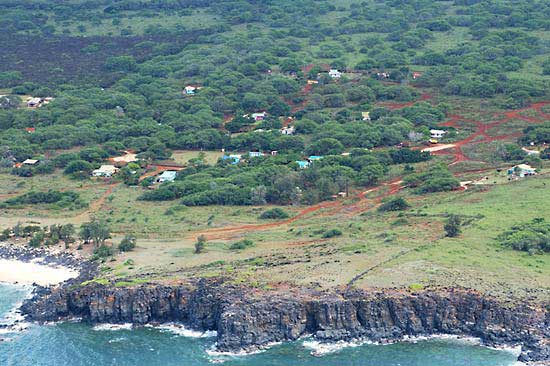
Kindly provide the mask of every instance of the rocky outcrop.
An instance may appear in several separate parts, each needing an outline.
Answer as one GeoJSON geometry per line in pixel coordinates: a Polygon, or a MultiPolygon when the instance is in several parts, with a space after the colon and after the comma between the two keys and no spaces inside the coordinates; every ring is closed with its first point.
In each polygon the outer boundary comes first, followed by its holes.
{"type": "Polygon", "coordinates": [[[169,286],[161,285],[147,285],[125,288],[95,284],[58,288],[46,294],[39,294],[21,308],[31,320],[42,321],[58,320],[68,317],[80,317],[92,323],[117,323],[130,322],[136,324],[173,321],[181,322],[196,330],[216,330],[218,335],[217,346],[220,351],[252,350],[276,342],[295,340],[302,336],[310,334],[322,341],[367,339],[375,341],[387,341],[398,340],[404,337],[438,334],[452,334],[479,337],[488,345],[521,344],[523,351],[519,359],[526,361],[550,361],[550,314],[547,308],[526,306],[505,306],[497,301],[468,290],[434,290],[415,293],[394,291],[358,291],[350,293],[322,293],[304,289],[295,289],[264,292],[225,284],[220,280],[201,280],[195,283],[169,286]]]}

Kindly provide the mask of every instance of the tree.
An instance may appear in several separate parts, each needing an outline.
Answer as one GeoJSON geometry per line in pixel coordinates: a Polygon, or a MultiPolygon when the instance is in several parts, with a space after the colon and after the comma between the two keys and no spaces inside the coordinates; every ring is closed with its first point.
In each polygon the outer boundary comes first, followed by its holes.
{"type": "Polygon", "coordinates": [[[122,240],[119,245],[118,248],[121,252],[126,252],[131,251],[135,248],[136,244],[136,238],[128,235],[126,235],[122,240]]]}
{"type": "Polygon", "coordinates": [[[410,206],[406,200],[404,198],[400,197],[395,197],[397,198],[393,198],[383,201],[383,203],[378,207],[378,211],[382,212],[389,211],[399,211],[408,209],[410,206]]]}
{"type": "Polygon", "coordinates": [[[96,248],[104,244],[106,239],[110,238],[110,231],[108,226],[105,222],[94,219],[90,222],[82,224],[80,230],[79,235],[80,239],[87,243],[92,242],[96,248]]]}
{"type": "Polygon", "coordinates": [[[206,238],[204,235],[200,235],[197,239],[197,240],[194,246],[195,248],[195,254],[199,254],[203,252],[206,246],[206,238]]]}
{"type": "Polygon", "coordinates": [[[451,214],[448,218],[446,224],[445,222],[444,228],[447,237],[456,237],[460,235],[461,231],[461,220],[460,216],[453,214],[451,214]]]}
{"type": "Polygon", "coordinates": [[[93,170],[93,166],[88,162],[83,160],[77,160],[75,161],[71,161],[66,167],[64,171],[65,174],[76,174],[80,173],[83,174],[88,174],[93,170]]]}
{"type": "Polygon", "coordinates": [[[323,138],[311,144],[308,149],[308,154],[315,155],[334,155],[342,153],[344,149],[344,147],[341,142],[333,138],[323,138]]]}

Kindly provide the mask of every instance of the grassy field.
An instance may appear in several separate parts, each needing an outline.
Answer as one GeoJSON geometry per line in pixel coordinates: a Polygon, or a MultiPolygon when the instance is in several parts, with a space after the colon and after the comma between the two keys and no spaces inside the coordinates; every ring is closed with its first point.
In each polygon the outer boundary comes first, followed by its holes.
{"type": "MultiPolygon", "coordinates": [[[[176,163],[182,164],[186,164],[190,159],[198,158],[201,151],[181,150],[177,150],[173,152],[172,157],[176,163]]],[[[225,154],[220,151],[202,151],[204,154],[206,163],[213,165],[225,154]]]]}
{"type": "MultiPolygon", "coordinates": [[[[208,240],[205,253],[194,254],[194,242],[199,233],[208,232],[209,228],[196,226],[176,239],[160,238],[143,238],[138,241],[138,248],[133,252],[120,255],[115,262],[109,263],[105,276],[118,281],[133,278],[173,281],[184,276],[230,276],[236,283],[244,281],[264,287],[282,282],[324,288],[347,285],[356,276],[361,275],[354,285],[360,287],[460,286],[477,289],[507,298],[531,296],[541,299],[550,297],[550,257],[543,255],[530,255],[501,248],[494,237],[518,221],[519,216],[525,221],[538,217],[547,217],[550,213],[550,196],[544,192],[550,187],[550,177],[542,176],[510,183],[501,175],[495,173],[483,184],[464,191],[421,196],[403,192],[413,207],[403,214],[392,213],[382,214],[369,210],[362,214],[351,214],[344,209],[336,212],[325,210],[292,223],[260,230],[241,230],[221,239],[208,240]],[[459,238],[445,238],[443,223],[448,212],[462,215],[469,221],[459,238]],[[229,245],[244,238],[252,240],[255,245],[245,250],[231,250],[229,245]],[[326,239],[323,233],[332,228],[342,230],[342,236],[326,239]]],[[[206,214],[205,209],[191,208],[185,210],[194,217],[206,214]]],[[[235,216],[230,225],[234,227],[240,216],[235,216]]],[[[163,229],[169,230],[172,224],[168,223],[163,229]]],[[[238,208],[223,209],[229,212],[238,208]]]]}

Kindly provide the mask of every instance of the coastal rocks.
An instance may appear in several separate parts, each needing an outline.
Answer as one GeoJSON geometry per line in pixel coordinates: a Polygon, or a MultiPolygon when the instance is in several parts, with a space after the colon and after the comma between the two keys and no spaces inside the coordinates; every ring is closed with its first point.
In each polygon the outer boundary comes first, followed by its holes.
{"type": "Polygon", "coordinates": [[[72,317],[80,317],[92,323],[125,323],[144,324],[154,322],[179,322],[198,331],[217,331],[217,347],[219,351],[230,352],[259,349],[274,343],[294,340],[310,334],[322,342],[365,340],[384,342],[399,340],[409,336],[424,336],[436,334],[448,334],[478,337],[488,346],[521,345],[523,351],[519,359],[526,361],[550,361],[550,315],[546,308],[523,305],[511,307],[472,291],[454,289],[423,291],[416,293],[393,291],[356,291],[352,293],[320,293],[305,289],[262,292],[244,287],[228,285],[217,279],[203,279],[193,283],[169,286],[163,285],[146,285],[124,288],[95,284],[57,288],[25,304],[23,310],[30,320],[49,321],[72,317]]]}

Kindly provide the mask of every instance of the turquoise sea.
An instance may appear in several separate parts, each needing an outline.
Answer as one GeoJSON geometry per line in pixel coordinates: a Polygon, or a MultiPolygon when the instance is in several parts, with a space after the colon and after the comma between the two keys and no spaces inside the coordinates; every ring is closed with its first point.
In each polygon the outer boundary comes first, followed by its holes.
{"type": "MultiPolygon", "coordinates": [[[[318,357],[311,355],[315,343],[308,340],[278,345],[258,354],[242,356],[215,355],[211,351],[215,337],[189,337],[189,332],[176,331],[172,328],[161,329],[149,327],[131,330],[127,327],[120,327],[115,330],[107,326],[93,327],[78,323],[62,323],[54,325],[29,325],[27,329],[18,331],[0,330],[0,366],[62,366],[66,365],[121,366],[139,365],[164,366],[199,366],[212,364],[258,366],[292,365],[301,366],[345,366],[349,365],[372,366],[507,366],[516,364],[514,355],[510,352],[485,348],[470,342],[451,340],[429,340],[388,345],[365,345],[341,348],[318,357]]],[[[0,284],[0,323],[10,323],[14,316],[13,309],[30,291],[22,287],[0,284]]]]}

